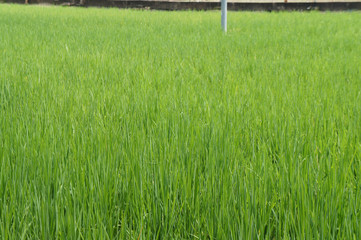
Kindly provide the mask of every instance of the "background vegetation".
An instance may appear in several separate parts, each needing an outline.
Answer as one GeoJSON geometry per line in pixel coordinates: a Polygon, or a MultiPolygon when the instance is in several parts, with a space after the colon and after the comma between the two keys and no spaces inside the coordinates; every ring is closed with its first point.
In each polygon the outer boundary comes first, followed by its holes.
{"type": "Polygon", "coordinates": [[[168,12],[107,9],[89,9],[0,5],[0,238],[5,239],[278,239],[360,239],[361,162],[361,16],[359,12],[330,13],[310,12],[257,13],[229,12],[229,31],[226,35],[221,33],[219,12],[168,12]]]}

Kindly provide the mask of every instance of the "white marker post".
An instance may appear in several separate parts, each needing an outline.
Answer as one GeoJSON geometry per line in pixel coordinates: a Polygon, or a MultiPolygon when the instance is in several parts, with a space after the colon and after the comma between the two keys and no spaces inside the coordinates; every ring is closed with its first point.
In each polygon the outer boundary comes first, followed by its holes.
{"type": "Polygon", "coordinates": [[[227,0],[221,0],[221,24],[224,32],[227,32],[227,0]]]}

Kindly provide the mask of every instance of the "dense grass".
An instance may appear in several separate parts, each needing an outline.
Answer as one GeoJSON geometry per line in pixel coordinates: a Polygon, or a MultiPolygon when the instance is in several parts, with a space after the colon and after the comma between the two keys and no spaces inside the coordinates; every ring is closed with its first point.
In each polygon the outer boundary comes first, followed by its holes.
{"type": "Polygon", "coordinates": [[[111,9],[86,9],[0,5],[0,238],[5,239],[139,239],[315,239],[361,239],[361,16],[360,12],[348,13],[229,13],[229,34],[221,34],[220,12],[176,12],[134,11],[111,9]]]}

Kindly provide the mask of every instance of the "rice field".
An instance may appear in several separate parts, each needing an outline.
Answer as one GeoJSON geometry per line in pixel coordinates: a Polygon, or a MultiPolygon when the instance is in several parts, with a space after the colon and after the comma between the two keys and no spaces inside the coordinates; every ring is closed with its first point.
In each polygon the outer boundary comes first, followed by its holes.
{"type": "Polygon", "coordinates": [[[286,12],[272,13],[230,12],[228,16],[228,34],[221,33],[220,12],[175,12],[23,6],[1,4],[0,9],[0,239],[361,239],[361,12],[319,13],[286,12]]]}

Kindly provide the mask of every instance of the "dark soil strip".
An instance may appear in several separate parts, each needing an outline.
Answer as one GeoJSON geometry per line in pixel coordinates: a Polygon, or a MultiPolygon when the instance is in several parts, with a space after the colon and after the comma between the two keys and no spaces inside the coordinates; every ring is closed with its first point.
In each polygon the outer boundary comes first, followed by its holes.
{"type": "MultiPolygon", "coordinates": [[[[173,11],[180,10],[220,10],[220,2],[187,2],[165,1],[152,1],[142,0],[130,1],[108,0],[29,0],[29,4],[36,4],[45,3],[57,5],[92,7],[105,7],[128,8],[144,9],[173,11]]],[[[343,2],[295,3],[248,3],[230,2],[228,5],[228,10],[235,11],[308,11],[312,10],[327,11],[338,11],[357,10],[361,10],[361,2],[343,2]]],[[[6,0],[3,2],[12,3],[24,3],[24,1],[18,0],[6,0]]]]}

